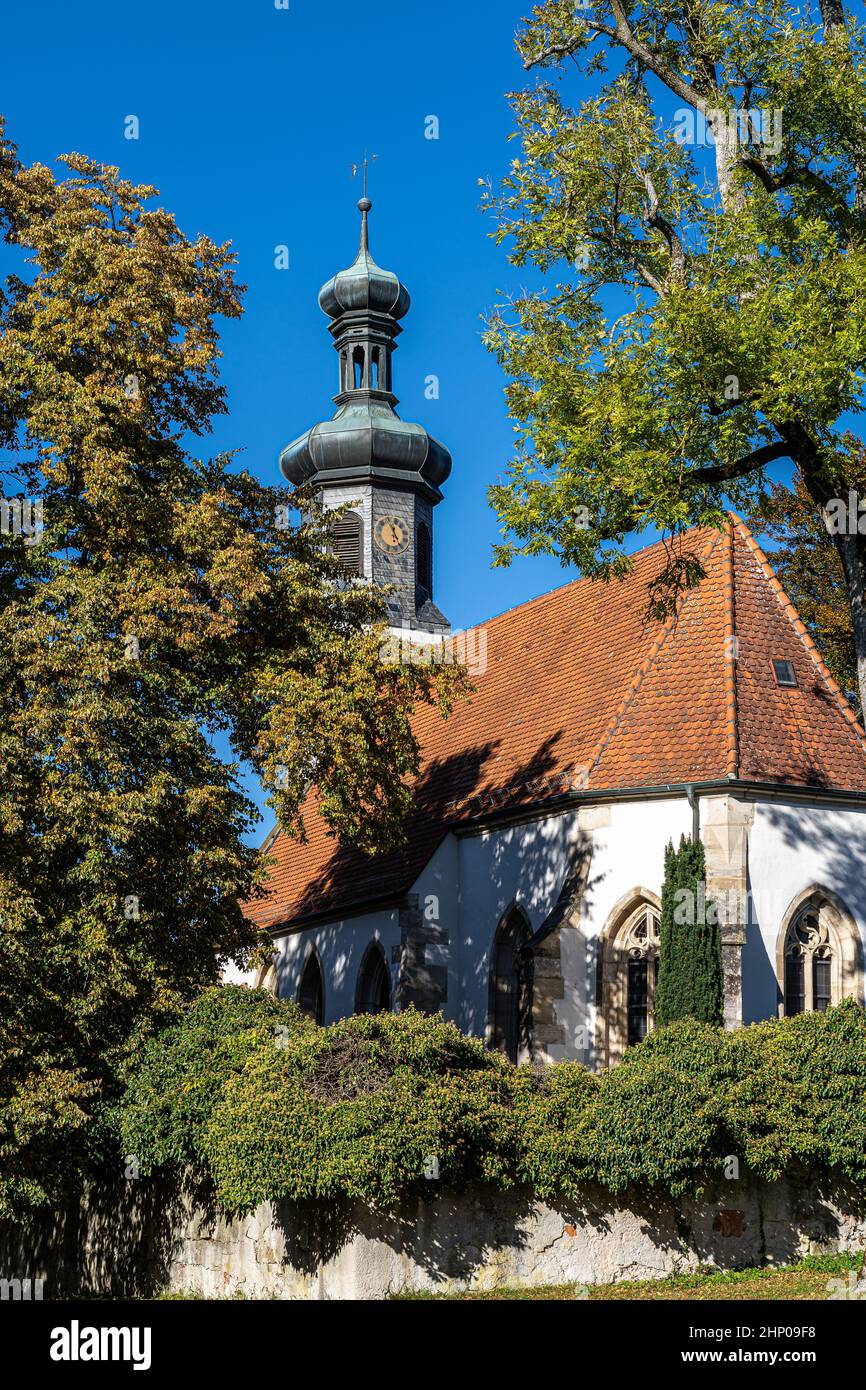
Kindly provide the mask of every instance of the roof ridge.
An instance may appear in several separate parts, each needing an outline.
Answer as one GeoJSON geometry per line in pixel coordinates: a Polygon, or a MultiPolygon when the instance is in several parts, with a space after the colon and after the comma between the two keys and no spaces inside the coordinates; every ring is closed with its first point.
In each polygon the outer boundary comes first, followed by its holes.
{"type": "Polygon", "coordinates": [[[727,745],[726,770],[728,777],[737,778],[740,770],[739,747],[739,720],[737,674],[737,646],[735,588],[734,525],[729,519],[726,551],[723,563],[723,579],[725,595],[725,655],[726,671],[724,683],[726,706],[726,739],[727,745]]]}
{"type": "MultiPolygon", "coordinates": [[[[581,574],[563,584],[547,590],[534,597],[513,605],[477,622],[467,625],[466,631],[486,626],[506,617],[520,610],[543,602],[582,584],[589,584],[601,581],[606,582],[603,576],[581,574]]],[[[627,558],[633,561],[648,555],[651,551],[667,545],[668,541],[664,536],[659,539],[632,552],[627,558]]],[[[709,525],[694,525],[668,539],[680,542],[694,532],[711,529],[709,525]]]]}
{"type": "Polygon", "coordinates": [[[809,654],[833,697],[837,707],[861,742],[862,749],[866,754],[866,731],[858,720],[840,687],[831,673],[793,603],[772,568],[765,554],[747,523],[732,510],[729,514],[736,529],[756,560],[794,631],[809,654]]]}
{"type": "MultiPolygon", "coordinates": [[[[696,585],[685,592],[678,601],[675,611],[665,622],[628,685],[614,715],[609,722],[587,767],[586,782],[600,762],[643,684],[656,662],[667,639],[673,630],[686,604],[700,586],[696,585]]],[[[716,531],[710,537],[702,560],[709,560],[719,541],[721,532],[716,531]]],[[[695,531],[702,528],[689,528],[695,531]]]]}

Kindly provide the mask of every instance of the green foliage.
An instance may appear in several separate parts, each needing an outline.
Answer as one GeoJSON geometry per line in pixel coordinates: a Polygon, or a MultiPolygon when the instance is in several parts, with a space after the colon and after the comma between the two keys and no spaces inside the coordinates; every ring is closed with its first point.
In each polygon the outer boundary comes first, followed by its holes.
{"type": "Polygon", "coordinates": [[[800,1163],[811,1169],[830,1169],[861,1185],[866,1183],[866,1030],[863,1011],[850,1000],[837,1008],[759,1024],[729,1035],[728,1045],[734,1079],[725,1096],[726,1121],[731,1132],[737,1135],[744,1161],[770,1178],[780,1175],[790,1163],[800,1163]]]}
{"type": "Polygon", "coordinates": [[[293,1041],[289,1048],[259,1050],[228,1084],[208,1131],[205,1150],[221,1201],[233,1209],[250,1209],[266,1198],[355,1197],[386,1204],[404,1193],[436,1191],[437,1183],[454,1188],[476,1182],[507,1186],[513,1182],[515,1131],[510,1114],[515,1071],[500,1055],[487,1053],[479,1041],[464,1037],[454,1025],[409,1011],[399,1015],[358,1016],[293,1041]]]}
{"type": "MultiPolygon", "coordinates": [[[[507,564],[514,553],[551,553],[588,574],[621,574],[628,565],[625,537],[655,527],[670,536],[665,572],[650,597],[654,617],[673,611],[679,594],[701,579],[700,559],[680,537],[690,525],[720,525],[728,505],[750,513],[766,489],[768,465],[787,458],[797,465],[814,513],[856,484],[863,448],[845,426],[863,408],[866,360],[866,31],[847,6],[760,0],[746,7],[719,0],[683,3],[539,0],[517,36],[525,67],[552,71],[557,83],[536,80],[513,95],[516,151],[505,176],[482,195],[513,267],[534,267],[544,279],[502,300],[488,322],[487,342],[503,367],[517,445],[507,480],[489,489],[505,538],[496,559],[507,564]]],[[[857,615],[866,538],[856,535],[836,543],[843,575],[840,599],[857,615]]],[[[856,628],[861,685],[866,684],[866,622],[856,628]]]]}
{"type": "Polygon", "coordinates": [[[324,518],[291,525],[289,491],[266,488],[228,456],[200,459],[189,451],[228,407],[219,375],[219,322],[242,312],[233,252],[202,235],[190,240],[156,199],[156,189],[131,185],[114,169],[73,153],[58,170],[22,164],[0,125],[0,223],[15,272],[0,287],[0,433],[4,498],[26,498],[42,508],[42,533],[26,537],[3,523],[0,537],[0,1209],[55,1192],[100,1107],[116,1092],[120,1068],[152,1030],[216,979],[225,960],[246,964],[259,943],[242,907],[263,883],[267,859],[248,842],[259,815],[238,774],[243,762],[261,776],[282,828],[302,834],[304,804],[313,797],[334,833],[371,851],[398,843],[419,756],[410,721],[418,700],[447,706],[452,671],[381,661],[382,594],[366,586],[336,584],[340,566],[327,550],[324,518]]]}
{"type": "Polygon", "coordinates": [[[724,1157],[733,1151],[721,1106],[726,1074],[726,1035],[720,1029],[687,1018],[650,1034],[641,1045],[627,1050],[620,1065],[604,1075],[596,1103],[583,1118],[588,1150],[594,1155],[594,1176],[614,1192],[635,1184],[663,1188],[677,1195],[700,1184],[705,1176],[722,1168],[724,1157]]]}
{"type": "Polygon", "coordinates": [[[252,1054],[290,1036],[315,1033],[315,1025],[304,1016],[295,1004],[278,1000],[268,991],[236,986],[215,987],[205,991],[179,1021],[146,1042],[133,1064],[134,1083],[121,1110],[121,1137],[124,1153],[136,1158],[144,1175],[167,1163],[200,1165],[206,1129],[226,1081],[242,1069],[252,1054]]]}
{"type": "Polygon", "coordinates": [[[595,1113],[602,1081],[578,1063],[565,1061],[536,1072],[520,1067],[516,1099],[516,1122],[518,1129],[518,1180],[529,1185],[543,1199],[554,1200],[561,1195],[574,1195],[595,1176],[595,1158],[588,1144],[588,1127],[584,1120],[588,1113],[595,1113]]]}
{"type": "Polygon", "coordinates": [[[577,1199],[590,1183],[618,1193],[632,1187],[681,1195],[719,1177],[732,1155],[758,1176],[772,1180],[792,1166],[866,1185],[866,1014],[851,1001],[827,1012],[756,1025],[733,1033],[687,1018],[656,1031],[626,1053],[619,1066],[596,1077],[572,1061],[541,1069],[512,1065],[444,1020],[415,1013],[355,1017],[328,1028],[316,1028],[294,1010],[258,992],[213,990],[177,1024],[149,1044],[131,1074],[121,1116],[123,1142],[149,1172],[161,1164],[186,1163],[210,1174],[223,1207],[246,1212],[265,1199],[354,1198],[387,1206],[406,1194],[426,1196],[475,1184],[528,1187],[544,1200],[577,1199]]]}
{"type": "Polygon", "coordinates": [[[670,842],[666,849],[660,930],[659,976],[655,995],[654,1014],[656,1027],[660,1028],[678,1019],[691,1018],[710,1024],[721,1024],[723,1017],[723,971],[720,930],[716,904],[706,901],[704,844],[682,836],[679,851],[670,842]]]}

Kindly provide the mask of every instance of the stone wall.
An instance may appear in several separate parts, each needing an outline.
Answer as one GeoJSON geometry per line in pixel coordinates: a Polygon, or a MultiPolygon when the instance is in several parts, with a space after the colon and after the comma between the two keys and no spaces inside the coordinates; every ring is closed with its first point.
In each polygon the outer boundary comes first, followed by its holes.
{"type": "Polygon", "coordinates": [[[866,1241],[866,1196],[839,1187],[824,1190],[799,1178],[768,1184],[723,1181],[700,1200],[657,1200],[641,1195],[621,1204],[600,1190],[588,1191],[580,1205],[538,1203],[528,1193],[485,1190],[409,1202],[387,1215],[356,1204],[266,1204],[244,1219],[217,1215],[202,1190],[143,1180],[95,1190],[60,1216],[43,1218],[27,1228],[0,1227],[0,1278],[44,1278],[45,1298],[87,1294],[120,1297],[170,1290],[207,1296],[294,1299],[374,1299],[397,1292],[571,1283],[578,1285],[659,1277],[708,1265],[727,1268],[783,1263],[807,1254],[862,1249],[866,1241]]]}

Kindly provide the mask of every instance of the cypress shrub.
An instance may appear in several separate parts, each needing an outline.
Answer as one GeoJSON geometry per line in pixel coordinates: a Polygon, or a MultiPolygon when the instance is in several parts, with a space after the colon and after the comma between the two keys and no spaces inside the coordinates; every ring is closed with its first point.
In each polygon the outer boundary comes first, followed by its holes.
{"type": "Polygon", "coordinates": [[[660,932],[659,978],[655,998],[655,1024],[662,1027],[679,1019],[689,1018],[719,1026],[723,1019],[723,973],[720,931],[716,907],[706,899],[704,844],[683,837],[677,851],[671,842],[666,849],[660,932]]]}

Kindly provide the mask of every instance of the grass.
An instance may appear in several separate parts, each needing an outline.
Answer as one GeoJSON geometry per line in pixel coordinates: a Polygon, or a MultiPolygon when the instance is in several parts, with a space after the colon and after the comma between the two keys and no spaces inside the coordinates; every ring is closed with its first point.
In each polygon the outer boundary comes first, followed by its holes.
{"type": "Polygon", "coordinates": [[[522,1288],[504,1287],[486,1291],[466,1291],[455,1293],[411,1293],[394,1295],[397,1300],[501,1301],[506,1300],[661,1301],[741,1301],[764,1300],[807,1301],[825,1300],[829,1297],[828,1283],[832,1278],[846,1282],[849,1270],[862,1271],[863,1255],[843,1254],[831,1256],[811,1256],[786,1266],[726,1271],[708,1269],[659,1279],[591,1286],[569,1284],[522,1288]]]}

